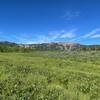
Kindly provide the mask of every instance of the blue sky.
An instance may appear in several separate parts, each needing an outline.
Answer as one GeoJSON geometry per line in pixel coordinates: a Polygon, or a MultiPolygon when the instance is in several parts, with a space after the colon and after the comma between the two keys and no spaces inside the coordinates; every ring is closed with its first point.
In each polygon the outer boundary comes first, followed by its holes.
{"type": "Polygon", "coordinates": [[[100,0],[0,0],[0,41],[8,41],[20,43],[33,43],[52,42],[79,42],[83,44],[100,44],[100,0]]]}

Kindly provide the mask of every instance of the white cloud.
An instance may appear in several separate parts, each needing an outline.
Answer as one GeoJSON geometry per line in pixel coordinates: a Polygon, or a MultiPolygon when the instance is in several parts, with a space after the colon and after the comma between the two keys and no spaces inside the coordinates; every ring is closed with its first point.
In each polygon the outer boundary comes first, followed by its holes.
{"type": "Polygon", "coordinates": [[[49,32],[47,37],[53,38],[51,39],[54,40],[58,38],[59,38],[59,37],[62,32],[63,31],[51,31],[53,32],[49,32]]]}
{"type": "MultiPolygon", "coordinates": [[[[60,39],[71,39],[76,36],[75,32],[76,32],[76,29],[72,29],[72,30],[66,31],[66,30],[60,30],[60,31],[52,31],[52,32],[50,32],[48,34],[45,34],[45,35],[44,34],[43,35],[42,34],[40,35],[39,34],[35,37],[33,36],[33,38],[34,40],[30,39],[30,41],[28,39],[24,39],[24,42],[27,43],[27,41],[29,41],[28,43],[48,43],[48,42],[54,42],[57,41],[57,38],[59,41],[60,39]],[[35,38],[35,39],[34,38],[35,38]]],[[[23,38],[22,41],[23,41],[23,38]]],[[[21,39],[20,40],[21,41],[21,39]]],[[[31,37],[32,38],[32,37],[31,37]]]]}
{"type": "Polygon", "coordinates": [[[99,32],[100,34],[100,28],[97,28],[93,30],[87,34],[82,37],[85,38],[89,38],[96,37],[94,38],[98,37],[99,34],[100,36],[99,32]],[[96,35],[96,36],[95,37],[95,35],[96,35]]]}
{"type": "Polygon", "coordinates": [[[100,34],[96,34],[92,36],[90,37],[92,38],[100,38],[100,34]]]}
{"type": "Polygon", "coordinates": [[[61,33],[60,38],[72,38],[76,36],[75,31],[76,33],[76,29],[73,29],[69,31],[65,31],[62,35],[61,33]]]}
{"type": "Polygon", "coordinates": [[[65,38],[63,39],[67,38],[66,39],[70,38],[68,39],[73,38],[76,36],[75,31],[76,33],[76,29],[72,29],[68,31],[64,30],[57,31],[51,32],[49,33],[49,37],[53,39],[52,40],[61,39],[65,38]]]}
{"type": "Polygon", "coordinates": [[[62,39],[67,40],[68,39],[70,41],[76,41],[74,42],[78,41],[79,42],[84,40],[85,39],[98,38],[100,38],[100,33],[99,35],[100,29],[100,28],[97,28],[88,33],[84,35],[80,36],[79,36],[76,34],[77,30],[77,29],[66,30],[54,31],[50,32],[46,35],[40,35],[36,37],[38,38],[36,38],[38,43],[49,42],[53,42],[61,39],[64,40],[62,39]]]}
{"type": "Polygon", "coordinates": [[[71,20],[75,18],[80,16],[80,12],[78,11],[66,11],[64,15],[61,17],[67,20],[71,20]]]}
{"type": "Polygon", "coordinates": [[[76,43],[76,41],[81,42],[79,41],[84,41],[84,39],[88,40],[86,39],[91,39],[100,38],[100,28],[97,28],[88,33],[84,35],[76,37],[72,39],[71,40],[71,41],[75,41],[76,43]]]}
{"type": "Polygon", "coordinates": [[[73,38],[75,35],[72,33],[65,33],[61,35],[61,38],[73,38]]]}

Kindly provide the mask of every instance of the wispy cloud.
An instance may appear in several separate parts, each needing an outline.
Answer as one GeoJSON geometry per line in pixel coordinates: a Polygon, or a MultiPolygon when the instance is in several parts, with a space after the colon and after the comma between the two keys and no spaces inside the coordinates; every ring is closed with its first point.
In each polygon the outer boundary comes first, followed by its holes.
{"type": "Polygon", "coordinates": [[[61,39],[67,39],[65,40],[70,39],[71,39],[75,37],[76,36],[75,32],[78,31],[76,29],[72,29],[70,30],[66,31],[68,30],[53,31],[46,34],[39,34],[35,36],[33,35],[34,36],[30,37],[30,39],[24,38],[23,40],[23,36],[22,38],[21,36],[19,41],[23,41],[27,43],[44,43],[45,41],[45,43],[49,42],[53,42],[61,39]],[[29,40],[30,40],[30,41],[29,42],[29,40]]]}
{"type": "Polygon", "coordinates": [[[66,11],[64,15],[61,17],[67,20],[71,20],[75,18],[80,16],[80,12],[78,11],[66,11]]]}
{"type": "Polygon", "coordinates": [[[75,41],[79,42],[86,41],[88,41],[88,40],[100,38],[100,28],[95,28],[97,29],[94,29],[88,33],[84,34],[80,36],[77,35],[76,37],[71,39],[71,41],[77,42],[75,41]]]}
{"type": "Polygon", "coordinates": [[[92,36],[90,37],[92,38],[100,38],[100,34],[96,34],[92,36]]]}
{"type": "Polygon", "coordinates": [[[74,33],[78,30],[76,29],[72,29],[70,30],[66,30],[68,31],[64,30],[52,32],[49,33],[50,37],[55,40],[55,39],[66,38],[66,39],[70,38],[68,39],[73,38],[77,35],[74,33]]]}
{"type": "Polygon", "coordinates": [[[97,28],[88,33],[83,36],[83,38],[96,38],[100,36],[100,28],[97,28]]]}
{"type": "Polygon", "coordinates": [[[66,31],[65,30],[63,34],[61,34],[60,38],[74,38],[76,35],[75,31],[76,33],[76,29],[71,29],[73,30],[66,31]]]}
{"type": "Polygon", "coordinates": [[[89,39],[87,40],[92,39],[100,38],[100,28],[95,28],[97,29],[94,29],[88,33],[84,34],[80,36],[79,35],[78,33],[77,35],[77,29],[64,30],[54,31],[49,32],[44,34],[35,34],[31,33],[31,34],[24,33],[16,34],[18,33],[14,34],[6,33],[0,32],[0,40],[4,40],[9,41],[20,43],[31,43],[29,44],[34,43],[46,43],[50,42],[65,41],[71,41],[80,42],[89,39]]]}
{"type": "Polygon", "coordinates": [[[40,33],[36,34],[32,34],[34,33],[29,34],[25,33],[19,33],[21,34],[17,33],[19,34],[15,33],[17,34],[4,33],[0,33],[1,37],[0,36],[0,40],[4,40],[9,41],[20,43],[42,43],[46,42],[44,43],[51,42],[60,41],[62,38],[62,40],[66,40],[70,39],[75,38],[77,29],[73,29],[69,30],[66,30],[52,31],[45,34],[38,34],[40,33]]]}
{"type": "Polygon", "coordinates": [[[84,41],[85,39],[100,38],[100,34],[99,31],[100,33],[100,28],[95,28],[97,29],[94,29],[88,33],[87,32],[84,36],[84,34],[80,36],[77,34],[77,29],[65,30],[55,31],[49,32],[49,33],[45,35],[41,35],[37,36],[36,40],[37,40],[38,43],[49,42],[53,42],[59,40],[57,41],[63,40],[68,41],[66,40],[71,41],[76,41],[74,42],[78,41],[76,42],[84,41]]]}

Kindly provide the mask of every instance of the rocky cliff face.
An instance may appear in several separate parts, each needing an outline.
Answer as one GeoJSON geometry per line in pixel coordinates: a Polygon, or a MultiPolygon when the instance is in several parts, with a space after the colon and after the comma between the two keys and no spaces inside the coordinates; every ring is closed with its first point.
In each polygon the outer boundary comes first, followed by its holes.
{"type": "Polygon", "coordinates": [[[31,48],[38,50],[66,50],[70,51],[77,50],[100,50],[100,45],[83,45],[79,43],[71,42],[50,42],[52,43],[48,43],[36,44],[29,44],[25,45],[27,44],[22,45],[22,47],[26,48],[30,48],[33,49],[31,48]]]}
{"type": "Polygon", "coordinates": [[[0,42],[0,50],[4,50],[4,52],[6,48],[9,49],[16,49],[14,48],[19,49],[21,48],[23,51],[23,49],[27,49],[32,51],[33,50],[65,50],[69,51],[80,50],[100,50],[100,45],[81,45],[80,43],[70,42],[54,42],[48,43],[34,44],[18,44],[10,42],[4,41],[6,42],[0,42]]]}
{"type": "Polygon", "coordinates": [[[50,43],[34,44],[24,45],[22,45],[23,47],[28,48],[33,48],[41,50],[72,50],[76,49],[80,47],[80,44],[79,43],[67,42],[56,42],[58,43],[54,42],[52,42],[50,43]]]}

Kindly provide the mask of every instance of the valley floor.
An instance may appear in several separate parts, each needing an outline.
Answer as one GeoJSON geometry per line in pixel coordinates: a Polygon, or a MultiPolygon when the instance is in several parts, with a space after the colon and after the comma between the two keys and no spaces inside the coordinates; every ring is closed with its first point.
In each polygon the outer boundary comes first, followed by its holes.
{"type": "Polygon", "coordinates": [[[100,100],[100,51],[94,51],[88,52],[90,51],[82,52],[75,52],[55,51],[35,51],[31,53],[0,53],[0,100],[100,100]]]}

